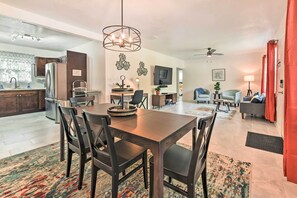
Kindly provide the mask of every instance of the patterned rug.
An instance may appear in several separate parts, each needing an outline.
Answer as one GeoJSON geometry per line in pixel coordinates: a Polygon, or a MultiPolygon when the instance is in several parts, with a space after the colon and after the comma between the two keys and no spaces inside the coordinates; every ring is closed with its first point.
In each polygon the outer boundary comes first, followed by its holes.
{"type": "MultiPolygon", "coordinates": [[[[78,158],[74,156],[71,169],[71,176],[68,178],[65,177],[66,165],[66,161],[62,162],[59,161],[59,144],[57,143],[51,145],[10,157],[0,160],[0,198],[23,197],[89,197],[90,185],[90,162],[87,162],[82,190],[77,190],[78,168],[78,158]]],[[[249,186],[251,171],[251,164],[246,162],[242,162],[226,156],[210,152],[208,156],[208,189],[209,197],[223,198],[224,197],[249,197],[249,186]]],[[[148,197],[148,191],[144,188],[142,171],[140,170],[135,174],[119,186],[119,197],[127,198],[128,197],[148,197]]],[[[96,191],[96,197],[111,197],[111,177],[102,171],[98,171],[98,175],[96,191]]],[[[165,187],[164,188],[164,197],[184,197],[179,194],[165,187]]],[[[203,197],[201,179],[199,179],[196,185],[196,189],[197,197],[203,197]]],[[[173,180],[173,184],[182,185],[173,180]]]]}
{"type": "MultiPolygon", "coordinates": [[[[193,110],[187,111],[186,110],[185,114],[193,115],[199,117],[204,117],[210,115],[211,115],[212,111],[216,109],[216,105],[206,104],[208,105],[199,106],[193,110]]],[[[226,112],[217,111],[217,118],[226,119],[232,120],[230,119],[232,119],[236,112],[236,110],[231,108],[230,106],[230,111],[226,112]]],[[[226,110],[226,108],[225,106],[221,106],[220,109],[225,110],[226,110]]]]}

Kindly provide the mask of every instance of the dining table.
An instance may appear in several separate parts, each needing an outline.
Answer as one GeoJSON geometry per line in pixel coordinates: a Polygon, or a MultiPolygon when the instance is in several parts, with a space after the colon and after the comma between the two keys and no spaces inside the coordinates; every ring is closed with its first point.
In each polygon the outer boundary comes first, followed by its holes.
{"type": "MultiPolygon", "coordinates": [[[[154,185],[154,197],[159,198],[163,197],[163,186],[163,158],[164,152],[186,134],[192,131],[192,148],[194,148],[195,141],[197,137],[197,117],[154,110],[142,109],[138,108],[136,113],[137,114],[123,117],[111,117],[111,123],[110,128],[113,136],[130,142],[146,148],[150,150],[153,156],[154,164],[154,183],[150,185],[154,185]]],[[[77,107],[77,116],[81,118],[83,110],[84,111],[90,112],[95,114],[106,115],[108,108],[115,106],[114,104],[103,103],[105,104],[96,104],[93,106],[77,107]]],[[[63,127],[60,127],[61,139],[61,156],[61,160],[64,160],[64,134],[63,127]]]]}

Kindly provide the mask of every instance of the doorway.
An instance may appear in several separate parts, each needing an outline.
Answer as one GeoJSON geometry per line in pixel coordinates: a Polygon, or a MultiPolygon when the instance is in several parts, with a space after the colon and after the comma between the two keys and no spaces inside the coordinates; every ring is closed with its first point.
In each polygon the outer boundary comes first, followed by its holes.
{"type": "Polygon", "coordinates": [[[183,69],[179,68],[177,68],[177,91],[178,99],[181,100],[182,100],[183,94],[183,69]]]}

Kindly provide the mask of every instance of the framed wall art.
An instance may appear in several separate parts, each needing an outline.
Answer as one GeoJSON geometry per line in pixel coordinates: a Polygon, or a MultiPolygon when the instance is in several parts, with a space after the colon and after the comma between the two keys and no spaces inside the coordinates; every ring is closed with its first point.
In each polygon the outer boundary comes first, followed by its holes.
{"type": "Polygon", "coordinates": [[[212,81],[225,81],[226,75],[225,69],[213,69],[212,72],[212,81]]]}

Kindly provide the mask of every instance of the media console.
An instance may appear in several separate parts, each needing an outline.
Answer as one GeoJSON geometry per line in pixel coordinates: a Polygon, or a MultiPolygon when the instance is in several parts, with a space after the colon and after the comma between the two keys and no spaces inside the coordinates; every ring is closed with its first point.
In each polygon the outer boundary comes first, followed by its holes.
{"type": "Polygon", "coordinates": [[[177,101],[177,93],[163,93],[159,95],[152,95],[152,105],[153,109],[156,107],[158,107],[159,110],[161,107],[166,105],[167,104],[175,104],[177,101]]]}

